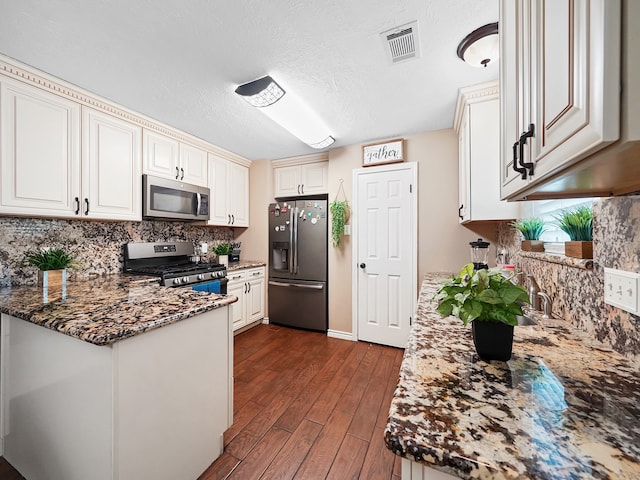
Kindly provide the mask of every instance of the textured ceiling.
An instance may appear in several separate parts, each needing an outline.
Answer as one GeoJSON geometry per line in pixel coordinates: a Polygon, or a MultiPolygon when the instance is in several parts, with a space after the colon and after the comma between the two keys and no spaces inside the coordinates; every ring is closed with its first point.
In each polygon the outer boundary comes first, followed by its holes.
{"type": "Polygon", "coordinates": [[[315,152],[234,94],[235,86],[268,74],[306,101],[333,131],[336,142],[331,148],[452,127],[457,88],[498,78],[497,64],[484,69],[471,68],[456,57],[456,48],[461,39],[475,28],[498,20],[498,0],[245,0],[239,1],[201,0],[0,0],[0,52],[125,106],[253,160],[282,158],[315,152]],[[390,65],[378,33],[414,20],[418,20],[420,58],[390,65]]]}

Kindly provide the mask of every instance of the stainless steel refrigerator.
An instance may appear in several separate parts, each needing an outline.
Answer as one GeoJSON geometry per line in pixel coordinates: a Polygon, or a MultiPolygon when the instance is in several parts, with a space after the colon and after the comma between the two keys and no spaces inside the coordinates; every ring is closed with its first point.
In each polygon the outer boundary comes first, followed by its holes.
{"type": "Polygon", "coordinates": [[[269,299],[269,319],[270,323],[326,332],[328,328],[327,301],[327,226],[328,216],[326,199],[298,199],[289,201],[269,204],[269,247],[271,252],[268,287],[269,299]]]}

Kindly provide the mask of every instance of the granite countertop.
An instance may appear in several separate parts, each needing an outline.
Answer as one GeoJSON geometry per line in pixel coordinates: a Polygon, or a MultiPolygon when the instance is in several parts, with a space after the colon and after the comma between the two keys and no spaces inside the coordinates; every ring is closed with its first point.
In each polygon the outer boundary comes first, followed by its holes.
{"type": "Polygon", "coordinates": [[[241,260],[237,262],[229,262],[227,267],[227,271],[230,272],[239,270],[244,269],[254,268],[266,266],[266,263],[261,261],[245,260],[241,260]]]}
{"type": "Polygon", "coordinates": [[[385,432],[385,444],[396,454],[465,479],[640,479],[640,374],[624,357],[589,338],[564,321],[539,319],[539,325],[515,327],[513,355],[509,362],[483,362],[475,352],[470,328],[454,317],[442,318],[435,310],[436,303],[430,301],[446,274],[427,274],[421,289],[417,317],[406,349],[385,432]]]}
{"type": "Polygon", "coordinates": [[[96,345],[107,345],[190,317],[237,301],[237,297],[230,295],[220,295],[183,288],[172,288],[159,286],[157,277],[115,274],[84,281],[67,281],[66,291],[50,289],[44,298],[42,287],[24,286],[0,288],[0,312],[11,315],[96,345]]]}

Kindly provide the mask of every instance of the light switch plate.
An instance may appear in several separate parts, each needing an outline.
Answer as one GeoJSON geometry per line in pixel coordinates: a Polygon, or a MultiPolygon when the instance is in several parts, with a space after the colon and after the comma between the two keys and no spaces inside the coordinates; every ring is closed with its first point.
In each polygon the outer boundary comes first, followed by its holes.
{"type": "Polygon", "coordinates": [[[640,282],[640,274],[634,272],[630,272],[604,267],[604,298],[606,303],[637,315],[639,314],[640,307],[638,303],[638,286],[640,282]]]}

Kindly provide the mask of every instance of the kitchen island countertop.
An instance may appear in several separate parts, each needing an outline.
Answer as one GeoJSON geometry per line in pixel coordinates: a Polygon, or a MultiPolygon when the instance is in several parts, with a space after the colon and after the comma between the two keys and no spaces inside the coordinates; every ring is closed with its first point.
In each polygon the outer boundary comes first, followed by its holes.
{"type": "Polygon", "coordinates": [[[539,320],[539,325],[515,327],[513,355],[509,362],[484,362],[476,356],[470,329],[455,317],[442,318],[435,310],[436,304],[430,301],[446,274],[426,274],[421,290],[417,317],[406,349],[385,432],[385,443],[394,453],[419,464],[465,479],[638,479],[640,473],[640,374],[623,356],[606,348],[562,320],[539,320]]]}
{"type": "Polygon", "coordinates": [[[161,287],[157,278],[122,274],[114,274],[83,281],[68,281],[64,298],[61,290],[50,289],[44,298],[42,288],[33,286],[6,287],[0,289],[0,312],[7,314],[96,345],[107,345],[193,316],[238,301],[236,296],[193,291],[192,289],[161,287]]]}

